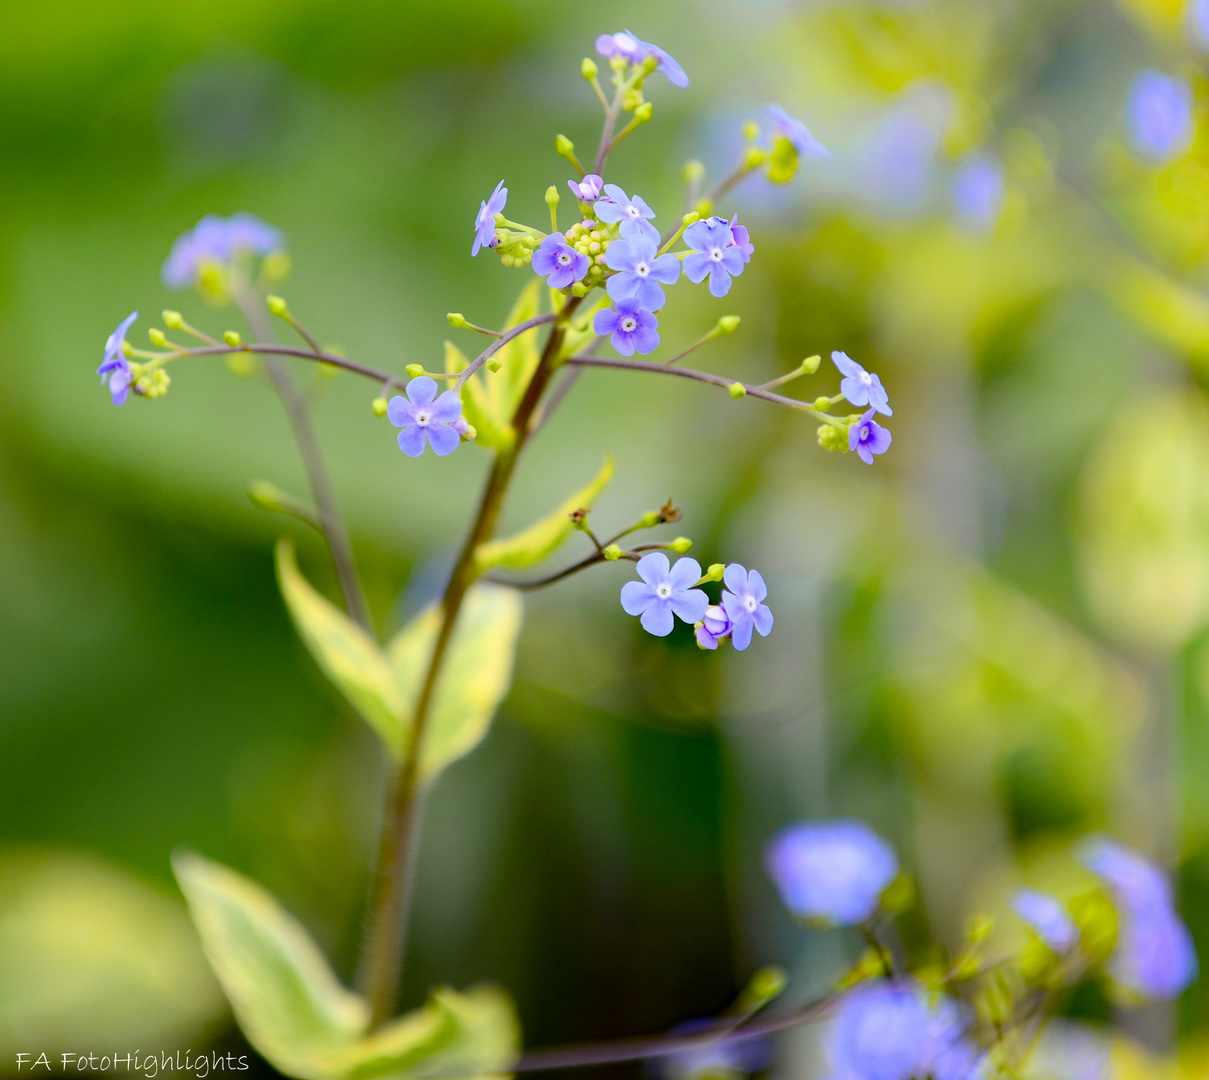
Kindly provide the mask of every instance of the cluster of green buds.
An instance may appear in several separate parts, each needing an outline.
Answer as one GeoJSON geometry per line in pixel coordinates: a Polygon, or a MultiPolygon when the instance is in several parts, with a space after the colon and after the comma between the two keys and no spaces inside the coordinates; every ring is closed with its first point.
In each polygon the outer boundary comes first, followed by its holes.
{"type": "Polygon", "coordinates": [[[497,215],[496,243],[495,248],[501,259],[502,264],[507,267],[524,267],[532,261],[534,251],[545,237],[540,232],[522,227],[514,228],[504,224],[503,215],[497,215]]]}
{"type": "Polygon", "coordinates": [[[601,284],[610,272],[605,261],[608,246],[619,236],[619,225],[605,223],[590,219],[586,219],[571,226],[565,233],[567,244],[590,259],[590,267],[584,279],[576,284],[572,290],[575,295],[584,295],[593,288],[601,284]]]}

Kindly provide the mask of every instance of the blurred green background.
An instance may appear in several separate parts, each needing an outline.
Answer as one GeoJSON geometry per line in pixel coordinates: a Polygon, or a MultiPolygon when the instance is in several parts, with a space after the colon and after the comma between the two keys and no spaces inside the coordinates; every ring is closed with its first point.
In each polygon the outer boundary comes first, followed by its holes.
{"type": "MultiPolygon", "coordinates": [[[[427,812],[406,1004],[437,982],[499,981],[516,995],[529,1045],[657,1030],[724,1006],[758,964],[788,966],[800,998],[829,983],[858,944],[794,928],[762,873],[761,847],[772,831],[802,816],[858,815],[893,840],[918,878],[922,904],[910,932],[953,945],[972,911],[996,908],[1020,881],[1062,889],[1072,841],[1101,828],[1180,868],[1180,897],[1204,958],[1209,955],[1209,308],[1209,83],[1183,0],[663,1],[594,8],[540,0],[332,3],[5,0],[0,61],[0,1072],[28,1048],[241,1046],[170,881],[169,851],[184,845],[237,868],[273,890],[351,976],[384,774],[375,743],[326,685],[295,639],[272,580],[272,541],[296,530],[309,576],[334,595],[329,563],[311,537],[252,508],[244,492],[256,478],[305,490],[281,408],[266,389],[208,360],[176,365],[168,397],[114,409],[93,374],[107,333],[137,306],[136,342],[164,306],[217,334],[236,316],[164,290],[158,270],[174,238],[206,213],[254,212],[284,230],[295,270],[280,291],[318,337],[373,365],[439,364],[448,310],[497,326],[527,275],[469,255],[473,212],[502,176],[510,188],[509,216],[542,224],[544,188],[568,179],[553,136],[595,146],[600,108],[577,72],[597,33],[628,27],[672,52],[693,79],[685,92],[650,79],[656,118],[615,153],[610,177],[670,218],[682,202],[682,162],[728,169],[742,122],[777,100],[836,152],[784,189],[751,178],[726,205],[750,225],[757,256],[723,303],[680,284],[661,326],[668,356],[726,312],[743,316],[741,332],[702,353],[699,366],[755,381],[839,348],[881,374],[895,405],[893,450],[873,467],[819,450],[808,422],[692,384],[591,371],[525,458],[504,526],[522,525],[585,482],[611,450],[618,475],[592,518],[606,530],[674,497],[699,558],[757,565],[770,583],[777,631],[744,654],[700,654],[687,631],[656,641],[618,610],[625,565],[601,568],[529,599],[515,685],[487,742],[443,777],[427,812]],[[1183,77],[1193,89],[1195,134],[1161,162],[1134,153],[1123,118],[1131,78],[1146,65],[1183,77]],[[1004,182],[987,212],[970,216],[954,186],[971,153],[986,153],[1004,182]]],[[[381,629],[392,630],[425,594],[458,540],[487,458],[478,450],[408,461],[368,405],[374,389],[343,376],[314,385],[319,425],[381,629]]],[[[1178,1030],[1191,1047],[1209,1022],[1204,983],[1183,997],[1178,1030]]],[[[800,393],[836,392],[828,364],[800,393]]],[[[1102,1020],[1107,1004],[1089,998],[1071,1011],[1102,1020]]]]}

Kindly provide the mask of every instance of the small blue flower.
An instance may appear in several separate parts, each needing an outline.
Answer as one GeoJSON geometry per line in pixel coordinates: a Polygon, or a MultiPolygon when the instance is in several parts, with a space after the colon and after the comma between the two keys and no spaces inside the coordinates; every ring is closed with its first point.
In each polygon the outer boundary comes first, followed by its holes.
{"type": "Polygon", "coordinates": [[[867,920],[877,909],[881,895],[898,874],[898,860],[893,848],[862,823],[854,820],[838,820],[830,822],[804,822],[784,829],[771,840],[765,851],[766,866],[788,910],[797,917],[826,920],[836,925],[852,925],[867,920]]]}
{"type": "Polygon", "coordinates": [[[892,433],[874,420],[874,409],[869,409],[860,419],[849,427],[849,450],[856,452],[863,462],[872,466],[874,456],[884,454],[892,443],[892,433]]]}
{"type": "Polygon", "coordinates": [[[1004,200],[1005,180],[1002,167],[998,160],[988,153],[976,152],[963,159],[951,181],[950,192],[954,215],[959,224],[974,230],[986,230],[994,226],[999,219],[1004,200]]]}
{"type": "Polygon", "coordinates": [[[622,56],[632,64],[641,64],[649,57],[653,57],[659,61],[657,69],[663,73],[673,85],[681,88],[687,87],[689,80],[682,67],[668,54],[657,46],[646,42],[627,31],[619,33],[599,35],[594,46],[599,54],[607,57],[622,56]]]}
{"type": "Polygon", "coordinates": [[[1034,930],[1037,935],[1053,952],[1061,954],[1070,950],[1078,939],[1079,931],[1072,919],[1060,902],[1051,896],[1028,889],[1020,889],[1011,902],[1012,909],[1034,930]]]}
{"type": "Polygon", "coordinates": [[[503,211],[508,197],[508,189],[503,186],[505,182],[501,179],[488,200],[482,202],[474,224],[476,232],[471,254],[475,257],[482,247],[494,248],[497,242],[495,216],[503,211]]]}
{"type": "Polygon", "coordinates": [[[576,198],[581,202],[589,204],[594,203],[600,196],[602,189],[603,181],[602,177],[596,174],[586,174],[580,182],[572,180],[567,181],[568,185],[576,198]]]}
{"type": "Polygon", "coordinates": [[[122,347],[127,331],[139,315],[136,310],[123,320],[107,339],[102,363],[97,370],[103,386],[108,375],[108,386],[114,406],[120,406],[125,402],[132,379],[131,369],[122,347]]]}
{"type": "Polygon", "coordinates": [[[695,634],[698,645],[703,649],[716,650],[720,641],[729,635],[733,629],[733,625],[724,608],[719,605],[712,605],[707,608],[701,621],[695,626],[695,634]]]}
{"type": "Polygon", "coordinates": [[[1122,986],[1145,998],[1168,999],[1178,996],[1197,976],[1198,965],[1195,947],[1187,928],[1175,910],[1169,880],[1159,868],[1135,852],[1104,838],[1098,838],[1086,845],[1082,858],[1085,865],[1105,882],[1117,905],[1120,922],[1117,946],[1112,962],[1114,976],[1122,986]]]}
{"type": "Polygon", "coordinates": [[[778,105],[771,104],[767,106],[767,112],[772,122],[774,136],[778,135],[788,140],[802,157],[810,156],[831,157],[831,152],[814,138],[804,124],[794,118],[778,105]]]}
{"type": "Polygon", "coordinates": [[[636,234],[648,236],[652,240],[659,241],[659,231],[648,222],[655,217],[655,213],[641,197],[636,195],[631,199],[618,185],[606,184],[604,188],[605,197],[598,200],[595,206],[595,213],[598,220],[607,223],[620,223],[620,231],[623,238],[631,238],[636,234]]]}
{"type": "Polygon", "coordinates": [[[840,391],[849,403],[858,407],[868,406],[874,410],[888,416],[894,415],[888,404],[888,397],[877,375],[868,372],[845,353],[841,351],[833,351],[831,355],[834,364],[844,377],[841,382],[840,391]]]}
{"type": "Polygon", "coordinates": [[[162,279],[169,288],[178,289],[190,286],[196,281],[203,266],[208,263],[227,265],[241,251],[264,257],[284,247],[282,233],[253,215],[246,213],[238,213],[226,219],[216,215],[204,216],[195,227],[179,236],[163,266],[162,279]]]}
{"type": "Polygon", "coordinates": [[[731,563],[724,572],[723,581],[726,587],[721,596],[721,604],[732,625],[732,644],[737,651],[744,651],[751,642],[753,629],[759,632],[761,636],[768,636],[773,626],[774,619],[769,607],[763,602],[767,596],[767,588],[761,574],[755,570],[747,571],[741,564],[731,563]]]}
{"type": "Polygon", "coordinates": [[[1126,120],[1132,142],[1138,153],[1157,162],[1168,160],[1186,148],[1191,139],[1193,95],[1188,83],[1181,78],[1169,76],[1157,70],[1147,69],[1138,73],[1132,81],[1126,107],[1126,120]]]}
{"type": "Polygon", "coordinates": [[[454,451],[469,428],[462,415],[462,406],[459,398],[451,389],[437,396],[437,382],[429,376],[421,376],[411,380],[406,387],[407,398],[396,395],[388,403],[387,416],[393,425],[402,429],[397,437],[400,448],[408,457],[420,457],[428,444],[437,456],[445,456],[454,451]]]}
{"type": "Polygon", "coordinates": [[[728,293],[731,285],[731,277],[741,275],[745,266],[744,253],[735,245],[735,238],[730,225],[724,218],[712,217],[706,220],[696,222],[685,229],[684,240],[694,252],[684,257],[684,269],[686,277],[695,284],[702,282],[708,274],[710,280],[709,289],[714,297],[723,297],[728,293]]]}
{"type": "Polygon", "coordinates": [[[666,297],[659,283],[671,284],[679,280],[680,260],[671,254],[657,255],[656,241],[644,234],[635,234],[629,240],[617,239],[609,245],[605,257],[606,265],[617,273],[608,278],[606,287],[610,297],[615,300],[633,297],[638,298],[642,307],[655,312],[664,306],[666,297]]]}
{"type": "Polygon", "coordinates": [[[644,308],[638,298],[625,298],[615,302],[615,309],[603,309],[596,314],[593,323],[594,332],[600,336],[611,335],[612,346],[621,355],[630,356],[637,352],[644,355],[650,353],[659,345],[660,337],[657,331],[658,321],[655,315],[644,308]]]}
{"type": "Polygon", "coordinates": [[[621,591],[621,604],[628,615],[641,615],[641,626],[654,636],[667,636],[673,629],[675,616],[690,624],[701,621],[709,604],[705,591],[695,587],[701,576],[701,567],[694,558],[680,558],[673,567],[663,552],[652,552],[638,561],[636,569],[641,581],[626,582],[621,591]]]}
{"type": "Polygon", "coordinates": [[[564,289],[584,278],[590,267],[590,258],[567,244],[563,233],[557,232],[546,237],[533,255],[532,264],[534,269],[539,275],[547,278],[547,284],[553,289],[564,289]]]}

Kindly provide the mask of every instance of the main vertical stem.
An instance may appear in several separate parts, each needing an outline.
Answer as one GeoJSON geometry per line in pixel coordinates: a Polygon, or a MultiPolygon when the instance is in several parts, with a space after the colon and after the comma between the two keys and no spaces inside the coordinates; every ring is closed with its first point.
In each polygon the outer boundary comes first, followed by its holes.
{"type": "Polygon", "coordinates": [[[528,439],[535,412],[551,378],[565,335],[565,324],[581,301],[575,297],[568,302],[546,342],[537,367],[511,421],[516,440],[508,450],[496,453],[476,514],[453,569],[441,603],[441,623],[408,735],[403,760],[392,780],[386,804],[363,957],[363,984],[371,1009],[371,1029],[381,1025],[392,1013],[403,963],[418,834],[424,794],[419,773],[422,742],[442,664],[466,593],[476,576],[474,555],[480,545],[492,537],[515,466],[528,439]]]}

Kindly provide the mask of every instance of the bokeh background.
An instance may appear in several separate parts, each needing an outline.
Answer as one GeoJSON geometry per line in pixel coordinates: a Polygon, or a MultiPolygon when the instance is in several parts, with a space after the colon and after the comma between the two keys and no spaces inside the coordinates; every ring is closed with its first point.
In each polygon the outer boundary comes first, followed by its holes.
{"type": "MultiPolygon", "coordinates": [[[[374,741],[328,688],[296,641],[272,581],[272,541],[297,531],[308,575],[334,595],[331,570],[314,540],[247,502],[251,480],[305,490],[281,410],[269,391],[209,360],[175,366],[169,395],[115,409],[93,375],[106,334],[136,307],[135,342],[164,306],[215,332],[239,326],[233,313],[165,290],[158,271],[174,237],[209,212],[253,211],[287,233],[294,272],[280,291],[319,338],[380,367],[439,363],[449,309],[498,325],[527,274],[469,254],[472,214],[502,176],[512,192],[508,214],[542,224],[544,188],[568,178],[553,135],[595,146],[600,108],[577,72],[597,33],[628,27],[676,55],[693,81],[684,92],[650,79],[656,117],[614,154],[611,178],[670,218],[683,202],[682,163],[699,157],[716,177],[738,153],[740,125],[777,100],[835,152],[783,189],[749,179],[728,204],[751,226],[756,257],[723,303],[680,284],[662,325],[667,355],[728,312],[743,316],[740,333],[707,347],[699,366],[753,380],[772,378],[810,354],[843,349],[882,376],[895,406],[893,450],[875,465],[818,449],[812,424],[690,383],[592,371],[527,454],[504,524],[522,525],[586,481],[612,451],[618,475],[592,518],[606,530],[674,497],[699,557],[759,566],[770,583],[777,630],[745,654],[700,654],[687,632],[653,640],[617,607],[624,563],[530,598],[515,685],[488,740],[443,777],[427,812],[406,1004],[435,982],[499,981],[515,994],[530,1045],[658,1030],[725,1006],[759,964],[785,965],[804,1000],[860,950],[844,936],[804,933],[781,911],[760,861],[769,834],[799,817],[860,816],[895,842],[919,883],[912,937],[954,945],[971,913],[997,910],[1018,883],[1070,888],[1072,843],[1102,829],[1178,868],[1181,903],[1204,956],[1209,956],[1209,306],[1209,31],[1182,0],[668,0],[597,7],[536,0],[357,2],[5,0],[0,64],[0,1072],[24,1049],[243,1047],[201,957],[168,868],[173,848],[192,847],[265,883],[352,975],[383,775],[374,741]],[[1169,77],[1149,104],[1135,79],[1146,68],[1169,77]]],[[[318,420],[380,628],[389,632],[430,593],[460,534],[487,459],[472,446],[446,460],[405,460],[369,406],[374,388],[345,377],[313,381],[318,420]]],[[[1155,1053],[1195,1055],[1209,1019],[1204,982],[1164,1015],[1124,1017],[1124,1028],[1155,1053]]],[[[1094,992],[1069,1003],[1071,1016],[1103,1024],[1112,1006],[1094,992]]],[[[806,1035],[786,1048],[786,1075],[812,1076],[806,1035]]],[[[800,393],[836,392],[828,364],[800,393]]]]}

